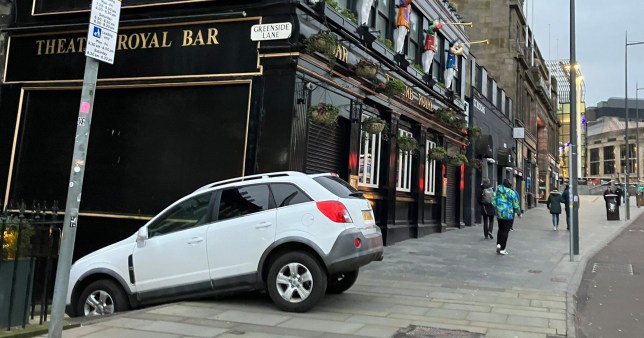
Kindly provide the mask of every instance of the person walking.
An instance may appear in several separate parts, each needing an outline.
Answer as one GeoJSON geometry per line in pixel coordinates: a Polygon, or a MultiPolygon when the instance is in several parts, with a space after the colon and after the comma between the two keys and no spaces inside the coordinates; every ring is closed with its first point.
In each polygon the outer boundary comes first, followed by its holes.
{"type": "Polygon", "coordinates": [[[504,179],[502,185],[498,187],[493,199],[493,204],[496,210],[496,214],[498,222],[497,243],[496,250],[497,254],[503,255],[507,255],[506,245],[510,229],[513,223],[515,214],[519,217],[521,217],[518,195],[512,188],[512,185],[508,179],[504,179]]]}
{"type": "Polygon", "coordinates": [[[483,230],[485,239],[494,239],[493,234],[493,226],[494,218],[496,211],[492,202],[494,195],[494,191],[488,178],[483,178],[481,186],[481,190],[478,196],[478,203],[481,208],[481,213],[483,220],[483,230]]]}
{"type": "Polygon", "coordinates": [[[561,213],[561,204],[564,203],[561,193],[555,187],[551,192],[547,200],[547,206],[552,216],[553,230],[556,231],[558,230],[559,221],[559,217],[561,213]]]}
{"type": "Polygon", "coordinates": [[[569,186],[568,183],[565,187],[564,191],[561,196],[563,200],[564,206],[565,215],[566,219],[567,229],[569,232],[570,228],[569,208],[570,206],[570,195],[569,186]]]}

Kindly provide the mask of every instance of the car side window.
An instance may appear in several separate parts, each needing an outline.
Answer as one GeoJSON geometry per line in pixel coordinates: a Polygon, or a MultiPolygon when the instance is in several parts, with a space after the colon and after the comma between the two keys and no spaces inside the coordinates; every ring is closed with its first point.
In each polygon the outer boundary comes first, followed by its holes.
{"type": "Polygon", "coordinates": [[[152,224],[148,226],[148,233],[150,238],[171,233],[196,227],[207,223],[210,218],[210,209],[209,207],[212,193],[207,193],[187,200],[182,202],[171,209],[161,218],[152,224]]]}
{"type": "Polygon", "coordinates": [[[286,183],[274,183],[270,185],[273,196],[275,200],[275,203],[278,208],[312,201],[312,199],[308,196],[300,189],[296,186],[292,184],[286,183]]]}
{"type": "Polygon", "coordinates": [[[226,189],[221,192],[218,217],[219,220],[224,220],[242,216],[267,210],[274,208],[274,203],[271,198],[268,185],[264,184],[255,185],[226,189]]]}

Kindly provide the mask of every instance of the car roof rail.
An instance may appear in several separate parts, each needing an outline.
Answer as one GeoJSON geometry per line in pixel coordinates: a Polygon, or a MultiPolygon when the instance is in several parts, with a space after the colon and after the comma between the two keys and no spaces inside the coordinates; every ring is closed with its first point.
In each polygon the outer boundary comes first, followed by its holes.
{"type": "Polygon", "coordinates": [[[248,181],[253,180],[272,178],[279,177],[285,177],[292,176],[290,177],[299,176],[306,176],[306,174],[300,172],[292,171],[285,171],[281,172],[275,172],[267,173],[245,176],[214,182],[204,186],[196,190],[195,192],[204,190],[223,185],[248,181]]]}

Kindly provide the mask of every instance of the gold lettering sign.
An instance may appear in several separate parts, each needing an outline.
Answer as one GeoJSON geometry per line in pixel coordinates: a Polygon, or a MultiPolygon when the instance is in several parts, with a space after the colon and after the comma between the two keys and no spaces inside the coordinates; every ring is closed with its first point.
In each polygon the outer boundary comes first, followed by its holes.
{"type": "Polygon", "coordinates": [[[335,58],[342,62],[346,63],[348,62],[348,58],[349,52],[347,48],[343,46],[339,45],[338,45],[335,52],[335,58]]]}
{"type": "MultiPolygon", "coordinates": [[[[174,42],[169,38],[168,31],[162,32],[140,32],[118,35],[117,50],[130,50],[160,48],[171,48],[174,42]]],[[[37,55],[49,55],[79,53],[85,52],[87,37],[77,37],[75,38],[63,38],[36,40],[37,55]]],[[[183,34],[181,44],[182,47],[211,45],[219,45],[218,36],[219,32],[217,28],[206,28],[208,29],[183,30],[183,34]]],[[[348,59],[348,49],[344,57],[348,59]]]]}
{"type": "MultiPolygon", "coordinates": [[[[411,101],[416,101],[414,97],[418,96],[418,100],[417,101],[418,105],[428,110],[432,110],[433,104],[432,100],[428,97],[420,94],[414,91],[412,87],[405,86],[405,92],[404,90],[403,96],[407,99],[411,101]]],[[[388,81],[389,81],[395,78],[391,77],[389,74],[385,74],[388,81]]]]}

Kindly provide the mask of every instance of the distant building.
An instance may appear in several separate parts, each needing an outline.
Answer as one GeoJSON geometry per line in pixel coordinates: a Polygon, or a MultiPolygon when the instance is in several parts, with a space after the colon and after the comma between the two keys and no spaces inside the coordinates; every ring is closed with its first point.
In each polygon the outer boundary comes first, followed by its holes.
{"type": "Polygon", "coordinates": [[[490,76],[487,84],[483,85],[494,103],[504,99],[499,87],[505,90],[507,100],[512,99],[511,119],[518,133],[512,151],[516,162],[512,163],[515,187],[521,196],[522,207],[529,208],[535,206],[537,200],[545,200],[552,186],[557,184],[559,168],[558,162],[559,126],[557,119],[556,80],[551,77],[526,19],[524,8],[525,2],[521,0],[501,0],[491,1],[469,0],[455,0],[460,14],[474,22],[475,28],[467,31],[472,41],[489,40],[489,44],[471,45],[471,53],[476,56],[477,64],[486,68],[474,69],[474,82],[483,80],[482,71],[486,70],[490,76]],[[495,84],[491,79],[496,79],[495,84]]]}
{"type": "MultiPolygon", "coordinates": [[[[608,100],[599,102],[596,107],[589,107],[587,110],[587,117],[588,121],[595,121],[602,117],[610,117],[625,118],[626,115],[625,110],[624,98],[609,98],[608,100]]],[[[637,109],[644,109],[644,99],[640,99],[637,103],[635,99],[628,99],[629,113],[629,118],[634,120],[637,116],[637,109]]],[[[639,118],[644,119],[644,115],[639,118]]]]}
{"type": "MultiPolygon", "coordinates": [[[[551,73],[557,80],[558,96],[557,115],[561,126],[559,134],[559,152],[560,176],[561,180],[566,180],[569,176],[569,155],[571,140],[571,133],[570,124],[571,120],[570,79],[570,64],[569,60],[548,60],[546,64],[551,73]]],[[[576,144],[580,147],[577,153],[577,161],[578,165],[577,172],[577,177],[585,177],[587,174],[586,161],[586,147],[585,138],[586,132],[585,123],[586,119],[585,86],[581,69],[577,66],[577,102],[577,140],[576,144]]]]}
{"type": "MultiPolygon", "coordinates": [[[[589,179],[596,179],[597,183],[601,179],[623,181],[625,171],[627,164],[626,158],[625,135],[625,120],[617,117],[603,116],[594,121],[589,122],[587,128],[587,140],[589,179]]],[[[640,139],[639,148],[637,145],[637,125],[634,118],[629,123],[629,157],[630,161],[629,172],[631,182],[636,182],[639,176],[641,178],[644,171],[638,167],[637,159],[642,157],[642,142],[644,138],[640,139]]],[[[640,122],[639,127],[640,129],[644,127],[644,123],[640,122]]]]}

